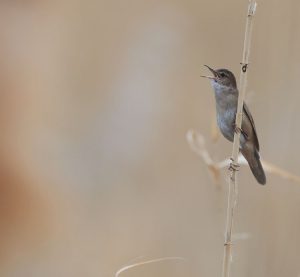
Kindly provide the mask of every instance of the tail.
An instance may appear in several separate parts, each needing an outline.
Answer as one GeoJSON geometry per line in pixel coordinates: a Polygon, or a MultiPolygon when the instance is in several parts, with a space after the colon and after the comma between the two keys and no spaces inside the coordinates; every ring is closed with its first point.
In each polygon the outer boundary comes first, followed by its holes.
{"type": "Polygon", "coordinates": [[[254,149],[254,153],[249,151],[242,151],[242,153],[248,162],[248,163],[253,174],[259,184],[264,185],[266,184],[266,178],[264,170],[260,161],[260,157],[258,151],[254,149]]]}

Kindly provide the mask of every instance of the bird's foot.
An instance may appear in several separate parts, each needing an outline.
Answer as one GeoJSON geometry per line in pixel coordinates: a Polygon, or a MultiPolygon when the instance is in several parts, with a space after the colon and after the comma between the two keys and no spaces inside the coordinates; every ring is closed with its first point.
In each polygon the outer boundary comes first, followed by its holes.
{"type": "Polygon", "coordinates": [[[230,164],[228,169],[231,171],[239,171],[240,165],[234,162],[233,158],[230,158],[232,162],[230,164]]]}
{"type": "Polygon", "coordinates": [[[234,132],[237,133],[242,133],[243,132],[241,128],[237,126],[236,125],[234,122],[234,132]]]}
{"type": "Polygon", "coordinates": [[[233,128],[234,126],[234,132],[236,133],[240,133],[246,138],[244,139],[248,139],[248,134],[247,136],[246,132],[243,131],[242,128],[241,128],[237,126],[236,126],[235,122],[233,128]]]}

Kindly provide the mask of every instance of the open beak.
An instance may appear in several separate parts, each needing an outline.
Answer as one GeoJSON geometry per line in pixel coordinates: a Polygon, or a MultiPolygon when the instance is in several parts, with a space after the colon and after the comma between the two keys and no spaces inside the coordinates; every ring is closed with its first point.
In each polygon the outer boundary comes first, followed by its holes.
{"type": "Polygon", "coordinates": [[[219,77],[217,72],[213,69],[207,65],[203,65],[205,66],[212,72],[213,76],[209,76],[201,75],[200,77],[208,78],[211,79],[216,80],[217,77],[219,77]]]}

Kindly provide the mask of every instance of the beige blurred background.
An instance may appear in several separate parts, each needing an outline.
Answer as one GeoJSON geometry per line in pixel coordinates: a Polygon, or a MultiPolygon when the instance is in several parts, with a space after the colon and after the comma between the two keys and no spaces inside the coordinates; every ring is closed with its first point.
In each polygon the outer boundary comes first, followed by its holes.
{"type": "MultiPolygon", "coordinates": [[[[222,263],[227,189],[226,177],[227,171],[223,172],[221,188],[215,186],[203,161],[190,150],[185,137],[190,127],[198,130],[206,137],[208,150],[216,161],[230,157],[231,145],[221,137],[215,144],[211,140],[211,127],[215,114],[214,97],[208,81],[198,77],[206,71],[202,64],[208,64],[214,67],[226,67],[238,74],[241,58],[247,1],[169,0],[139,1],[64,0],[56,1],[12,0],[0,2],[0,98],[1,150],[0,167],[0,276],[97,276],[106,277],[113,276],[123,266],[131,263],[169,256],[183,257],[185,261],[168,261],[146,265],[126,271],[121,276],[220,276],[222,263]]],[[[254,26],[247,99],[257,126],[263,158],[300,176],[299,142],[300,138],[299,116],[300,36],[300,2],[296,0],[259,0],[254,26]]],[[[235,232],[248,234],[249,238],[235,243],[232,276],[299,276],[300,272],[300,185],[269,174],[267,187],[258,186],[248,168],[243,167],[239,175],[240,184],[238,210],[236,217],[235,232]]]]}

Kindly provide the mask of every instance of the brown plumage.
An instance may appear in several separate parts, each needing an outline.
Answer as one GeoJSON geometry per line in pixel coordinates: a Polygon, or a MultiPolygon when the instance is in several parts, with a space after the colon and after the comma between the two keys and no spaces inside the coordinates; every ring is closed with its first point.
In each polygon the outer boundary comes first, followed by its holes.
{"type": "MultiPolygon", "coordinates": [[[[239,92],[238,91],[234,74],[226,69],[219,69],[215,70],[207,66],[214,76],[201,76],[211,79],[211,83],[215,93],[217,116],[217,122],[221,132],[229,141],[233,142],[235,129],[235,122],[239,92]]],[[[244,102],[243,109],[243,115],[240,140],[240,151],[248,162],[250,168],[258,183],[262,184],[266,184],[266,177],[262,166],[260,160],[259,152],[260,148],[254,121],[249,109],[244,102]]]]}

